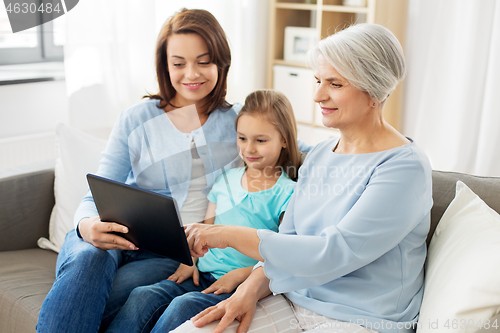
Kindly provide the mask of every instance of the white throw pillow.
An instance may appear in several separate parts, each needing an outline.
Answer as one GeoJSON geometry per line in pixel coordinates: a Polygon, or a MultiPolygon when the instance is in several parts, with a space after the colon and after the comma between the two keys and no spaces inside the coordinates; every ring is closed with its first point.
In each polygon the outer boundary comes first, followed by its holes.
{"type": "Polygon", "coordinates": [[[59,252],[68,231],[74,229],[73,220],[74,214],[80,202],[85,195],[88,189],[86,177],[86,173],[96,173],[102,152],[106,145],[106,141],[92,136],[62,123],[57,125],[56,130],[56,157],[54,192],[55,196],[55,204],[50,218],[49,231],[49,235],[50,241],[45,238],[40,238],[37,243],[41,248],[54,250],[55,252],[59,252]]]}
{"type": "Polygon", "coordinates": [[[463,183],[458,181],[456,187],[456,194],[454,199],[450,204],[441,219],[432,238],[428,251],[423,301],[420,312],[417,333],[434,332],[475,332],[481,327],[500,327],[500,322],[490,322],[489,318],[500,312],[500,215],[493,210],[463,183]]]}

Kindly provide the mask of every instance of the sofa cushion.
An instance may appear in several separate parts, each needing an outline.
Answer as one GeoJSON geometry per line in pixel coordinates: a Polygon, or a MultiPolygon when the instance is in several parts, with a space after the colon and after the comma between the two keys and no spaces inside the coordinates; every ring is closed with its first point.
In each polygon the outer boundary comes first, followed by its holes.
{"type": "Polygon", "coordinates": [[[25,250],[0,252],[0,332],[9,333],[25,333],[36,332],[35,328],[42,303],[55,280],[55,269],[57,254],[51,251],[39,249],[29,249],[25,250]]]}
{"type": "Polygon", "coordinates": [[[456,185],[456,195],[442,217],[430,243],[426,265],[426,275],[422,305],[420,311],[418,333],[441,331],[456,332],[472,332],[484,325],[492,326],[487,320],[500,312],[500,286],[498,282],[500,278],[500,255],[500,215],[489,207],[472,191],[463,183],[459,181],[456,185]]]}
{"type": "Polygon", "coordinates": [[[431,213],[431,225],[429,234],[427,240],[428,245],[439,221],[450,203],[453,199],[455,195],[456,182],[459,180],[464,183],[475,193],[490,207],[500,214],[500,178],[496,177],[483,177],[453,172],[433,171],[433,196],[434,204],[431,213]]]}
{"type": "Polygon", "coordinates": [[[80,202],[88,190],[88,186],[85,176],[88,173],[95,173],[98,167],[101,154],[106,145],[106,141],[92,136],[62,123],[59,123],[56,128],[56,135],[57,156],[55,170],[55,182],[54,186],[55,204],[50,218],[49,229],[49,233],[50,241],[43,238],[38,242],[39,247],[46,249],[51,249],[58,252],[64,241],[66,234],[74,228],[73,218],[76,210],[80,202]]]}

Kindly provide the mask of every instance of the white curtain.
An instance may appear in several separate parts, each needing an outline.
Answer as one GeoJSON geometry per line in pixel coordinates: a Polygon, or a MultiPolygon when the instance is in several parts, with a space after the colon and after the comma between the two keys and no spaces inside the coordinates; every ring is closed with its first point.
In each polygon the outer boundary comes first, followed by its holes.
{"type": "Polygon", "coordinates": [[[167,18],[183,7],[207,9],[219,20],[228,37],[232,53],[232,63],[228,80],[228,101],[243,103],[245,96],[253,90],[265,87],[267,44],[268,0],[192,0],[176,1],[154,0],[87,0],[79,2],[72,11],[68,12],[66,20],[67,30],[65,50],[65,64],[67,88],[70,104],[70,125],[84,130],[91,131],[111,127],[118,114],[124,109],[139,101],[144,94],[158,92],[154,64],[154,51],[157,36],[161,26],[167,18]]]}
{"type": "Polygon", "coordinates": [[[405,87],[404,119],[403,132],[414,139],[427,153],[434,169],[463,172],[487,176],[500,176],[500,104],[497,99],[500,95],[500,0],[410,0],[406,53],[408,61],[408,74],[405,87]]]}
{"type": "Polygon", "coordinates": [[[93,0],[80,1],[73,10],[67,13],[66,22],[65,66],[67,90],[69,97],[70,124],[84,130],[93,130],[110,127],[121,110],[137,102],[148,91],[155,91],[154,78],[154,46],[156,38],[156,28],[154,21],[155,1],[93,0]]]}

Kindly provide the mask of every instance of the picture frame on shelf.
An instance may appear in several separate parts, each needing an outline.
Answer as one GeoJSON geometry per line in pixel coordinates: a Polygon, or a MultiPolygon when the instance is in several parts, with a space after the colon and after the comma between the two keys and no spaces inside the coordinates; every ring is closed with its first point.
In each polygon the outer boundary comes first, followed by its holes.
{"type": "Polygon", "coordinates": [[[285,28],[284,53],[284,60],[292,62],[306,62],[306,53],[317,44],[318,40],[317,32],[316,28],[304,27],[297,27],[289,26],[285,28]]]}

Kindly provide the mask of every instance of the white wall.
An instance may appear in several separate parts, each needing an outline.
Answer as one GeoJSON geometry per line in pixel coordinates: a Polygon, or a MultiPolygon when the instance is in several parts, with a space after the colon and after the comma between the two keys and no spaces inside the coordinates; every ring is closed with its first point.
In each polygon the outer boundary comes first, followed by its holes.
{"type": "Polygon", "coordinates": [[[65,82],[62,80],[57,81],[53,81],[33,83],[6,85],[0,85],[0,139],[24,135],[36,134],[53,131],[57,122],[69,123],[68,104],[68,98],[66,94],[65,82]]]}
{"type": "Polygon", "coordinates": [[[64,80],[8,85],[0,85],[0,169],[13,168],[23,165],[28,165],[41,162],[53,161],[55,157],[55,127],[58,122],[69,123],[68,104],[68,99],[64,80]]]}

